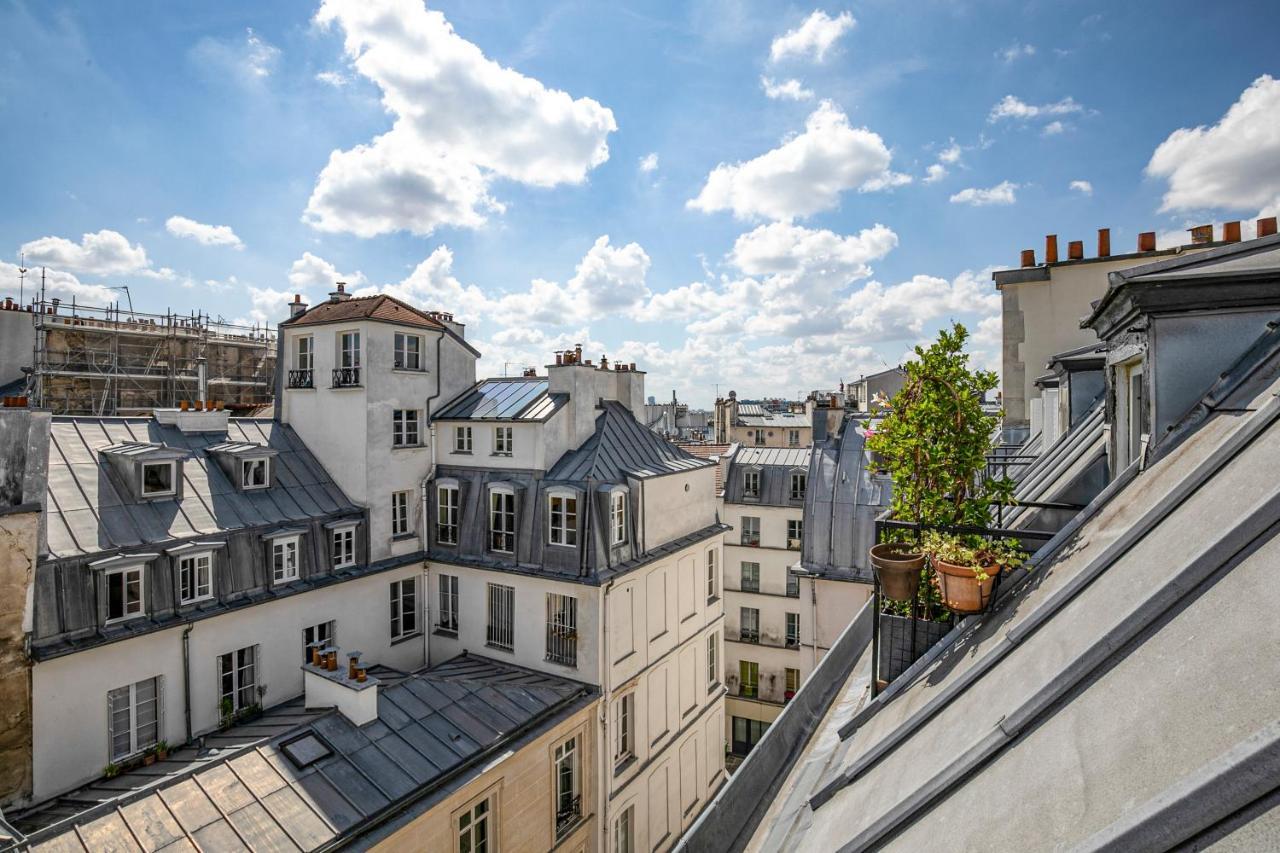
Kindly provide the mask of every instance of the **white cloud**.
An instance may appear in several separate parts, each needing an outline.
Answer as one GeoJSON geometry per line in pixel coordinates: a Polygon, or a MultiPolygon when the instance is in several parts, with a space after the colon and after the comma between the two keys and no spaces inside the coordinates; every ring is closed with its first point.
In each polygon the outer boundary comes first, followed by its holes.
{"type": "Polygon", "coordinates": [[[316,229],[368,236],[402,230],[426,235],[441,226],[476,227],[484,223],[486,213],[503,209],[489,192],[491,181],[501,177],[539,188],[584,182],[588,172],[608,158],[607,136],[617,128],[613,113],[590,98],[575,98],[486,58],[478,47],[460,37],[440,12],[426,9],[421,0],[324,0],[314,20],[321,26],[339,25],[345,34],[345,53],[357,71],[380,87],[384,107],[396,118],[390,131],[347,151],[334,151],[319,176],[303,218],[316,229]]]}
{"type": "Polygon", "coordinates": [[[1066,128],[1063,122],[1055,120],[1045,125],[1042,131],[1042,135],[1047,137],[1062,134],[1066,128]]]}
{"type": "Polygon", "coordinates": [[[950,202],[968,204],[972,206],[1005,205],[1010,205],[1016,202],[1015,191],[1019,185],[1008,181],[1004,181],[997,185],[989,188],[967,188],[950,196],[950,202]]]}
{"type": "Polygon", "coordinates": [[[206,37],[197,42],[190,52],[191,59],[211,77],[216,78],[228,75],[246,85],[258,85],[271,75],[280,58],[281,51],[260,36],[251,28],[247,28],[244,38],[224,40],[206,37]]]}
{"type": "Polygon", "coordinates": [[[817,62],[822,62],[831,48],[842,35],[853,28],[856,22],[850,13],[846,11],[833,18],[822,10],[815,10],[801,25],[774,39],[771,45],[770,58],[773,63],[790,58],[808,59],[817,62]]]}
{"type": "MultiPolygon", "coordinates": [[[[122,298],[122,294],[103,286],[83,283],[73,274],[54,269],[45,271],[44,281],[46,298],[74,299],[82,305],[103,306],[122,298]]],[[[6,282],[6,295],[11,294],[15,299],[19,297],[18,286],[20,275],[18,266],[0,260],[0,281],[6,282]]],[[[28,257],[26,281],[23,298],[28,302],[36,295],[40,286],[40,271],[33,268],[28,257]]]]}
{"type": "Polygon", "coordinates": [[[841,192],[848,190],[873,191],[909,182],[910,177],[890,171],[891,153],[879,135],[866,128],[852,128],[845,114],[831,102],[825,101],[807,118],[804,132],[786,139],[779,147],[751,160],[734,164],[721,164],[711,171],[699,195],[687,203],[688,207],[708,212],[731,210],[739,219],[766,218],[784,220],[806,216],[836,207],[841,192]]]}
{"type": "Polygon", "coordinates": [[[659,168],[659,155],[655,152],[650,152],[639,159],[639,168],[641,172],[647,173],[651,173],[655,171],[659,168]]]}
{"type": "Polygon", "coordinates": [[[1072,180],[1069,185],[1069,190],[1077,192],[1085,196],[1091,196],[1093,193],[1093,188],[1091,182],[1084,180],[1072,180]]]}
{"type": "Polygon", "coordinates": [[[992,123],[1005,119],[1021,121],[1027,121],[1032,119],[1080,113],[1084,111],[1084,107],[1069,96],[1052,103],[1040,105],[1029,104],[1012,95],[1007,95],[992,108],[987,119],[992,123]]]}
{"type": "Polygon", "coordinates": [[[334,88],[342,88],[350,81],[349,78],[340,72],[332,71],[324,71],[316,74],[315,79],[334,88]]]}
{"type": "Polygon", "coordinates": [[[243,244],[230,226],[222,225],[217,226],[204,224],[180,215],[174,215],[167,219],[165,225],[167,231],[177,237],[194,240],[206,246],[229,246],[243,250],[243,244]]]}
{"type": "Polygon", "coordinates": [[[366,278],[362,272],[345,273],[339,272],[335,265],[309,252],[304,252],[303,256],[293,262],[288,273],[289,286],[296,291],[306,292],[314,290],[326,294],[332,291],[338,281],[347,282],[353,289],[366,283],[366,278]]]}
{"type": "Polygon", "coordinates": [[[995,57],[1001,60],[1007,64],[1012,63],[1019,59],[1034,56],[1036,52],[1036,48],[1032,45],[1015,42],[1006,48],[995,52],[995,57]]]}
{"type": "MultiPolygon", "coordinates": [[[[248,286],[244,289],[248,295],[250,307],[247,315],[235,318],[233,322],[240,325],[265,324],[275,324],[289,317],[288,303],[292,302],[293,294],[284,291],[248,286]]],[[[211,281],[205,283],[216,288],[219,283],[211,281]]],[[[230,283],[238,284],[232,276],[230,283]]]]}
{"type": "Polygon", "coordinates": [[[926,170],[927,174],[923,180],[924,184],[933,183],[944,178],[949,174],[947,169],[939,163],[929,165],[926,170]]]}
{"type": "Polygon", "coordinates": [[[950,165],[956,164],[960,161],[961,155],[961,147],[952,140],[951,144],[938,154],[938,160],[942,163],[950,165]]]}
{"type": "Polygon", "coordinates": [[[79,244],[61,237],[45,237],[23,244],[20,251],[25,254],[27,266],[44,265],[68,272],[103,276],[137,273],[147,270],[150,264],[142,245],[131,245],[126,237],[115,231],[105,229],[95,233],[85,233],[79,244]]]}
{"type": "Polygon", "coordinates": [[[1274,208],[1280,204],[1280,81],[1263,74],[1247,88],[1215,125],[1177,129],[1156,148],[1146,168],[1147,175],[1168,179],[1168,188],[1163,197],[1161,211],[1183,211],[1208,208],[1240,209],[1253,208],[1274,208]]]}
{"type": "Polygon", "coordinates": [[[990,280],[990,269],[977,272],[966,271],[950,281],[936,276],[918,275],[890,287],[873,280],[843,301],[839,308],[847,332],[860,340],[896,340],[917,337],[924,333],[927,324],[945,318],[958,318],[962,315],[998,316],[1001,307],[1000,298],[990,280]]]}
{"type": "Polygon", "coordinates": [[[804,88],[799,80],[793,78],[778,82],[763,75],[760,79],[762,88],[767,97],[771,99],[783,99],[799,101],[812,99],[815,95],[812,90],[804,88]]]}

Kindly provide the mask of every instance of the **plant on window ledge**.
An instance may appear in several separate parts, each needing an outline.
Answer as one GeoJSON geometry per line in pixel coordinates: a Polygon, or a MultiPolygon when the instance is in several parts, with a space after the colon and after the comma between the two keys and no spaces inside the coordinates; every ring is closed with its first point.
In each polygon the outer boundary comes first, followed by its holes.
{"type": "Polygon", "coordinates": [[[923,547],[935,572],[939,592],[945,607],[955,613],[966,614],[982,612],[987,605],[996,578],[1002,571],[1018,567],[1023,561],[1023,553],[1015,540],[973,541],[972,537],[962,537],[928,530],[923,538],[923,547]]]}
{"type": "Polygon", "coordinates": [[[103,769],[102,773],[104,777],[109,779],[118,776],[122,770],[121,766],[113,762],[114,763],[108,763],[103,769]]]}
{"type": "MultiPolygon", "coordinates": [[[[892,518],[928,526],[987,526],[994,503],[1012,504],[1013,482],[1007,478],[984,477],[987,450],[1000,416],[985,413],[982,406],[983,397],[999,383],[995,372],[971,369],[964,348],[969,332],[957,322],[949,329],[940,330],[936,341],[928,347],[916,346],[916,357],[905,364],[906,382],[886,408],[885,416],[866,440],[866,448],[881,460],[893,480],[891,507],[892,518]]],[[[871,559],[886,598],[909,603],[919,595],[921,577],[927,573],[919,532],[899,529],[888,531],[888,541],[872,548],[871,559]]],[[[923,595],[926,617],[945,606],[936,589],[926,582],[923,595]]],[[[966,537],[962,543],[973,548],[983,547],[981,537],[966,537]]],[[[906,615],[911,605],[904,603],[892,608],[906,615]]]]}
{"type": "Polygon", "coordinates": [[[223,698],[220,703],[220,728],[228,728],[234,720],[235,714],[234,704],[230,698],[223,698]]]}

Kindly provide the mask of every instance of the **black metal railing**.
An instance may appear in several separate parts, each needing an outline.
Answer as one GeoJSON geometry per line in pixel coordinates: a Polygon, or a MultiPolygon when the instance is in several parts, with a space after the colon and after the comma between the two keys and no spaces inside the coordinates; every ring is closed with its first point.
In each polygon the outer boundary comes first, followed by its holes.
{"type": "Polygon", "coordinates": [[[556,837],[560,837],[577,823],[582,818],[581,795],[575,795],[556,812],[556,837]]]}
{"type": "Polygon", "coordinates": [[[760,642],[760,635],[758,630],[741,629],[739,635],[739,642],[757,644],[760,642]]]}
{"type": "Polygon", "coordinates": [[[360,386],[360,373],[361,369],[358,367],[342,367],[333,369],[332,374],[332,386],[336,388],[360,386]]]}
{"type": "Polygon", "coordinates": [[[287,388],[314,388],[313,374],[313,370],[309,369],[294,369],[287,372],[287,388]]]}

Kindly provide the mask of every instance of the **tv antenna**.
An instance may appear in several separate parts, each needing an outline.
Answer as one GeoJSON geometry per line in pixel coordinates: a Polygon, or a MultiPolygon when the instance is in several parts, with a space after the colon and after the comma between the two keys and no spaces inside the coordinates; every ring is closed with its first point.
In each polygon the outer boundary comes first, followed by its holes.
{"type": "Polygon", "coordinates": [[[25,296],[24,292],[25,286],[25,276],[29,269],[25,267],[25,252],[20,255],[20,263],[18,269],[20,280],[20,294],[19,305],[21,306],[25,301],[25,296]]]}

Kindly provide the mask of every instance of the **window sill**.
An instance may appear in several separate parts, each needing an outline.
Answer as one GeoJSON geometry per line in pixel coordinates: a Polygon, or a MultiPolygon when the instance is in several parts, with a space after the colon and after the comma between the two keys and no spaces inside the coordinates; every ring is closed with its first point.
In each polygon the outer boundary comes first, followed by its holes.
{"type": "Polygon", "coordinates": [[[506,647],[492,643],[486,642],[485,647],[491,649],[514,655],[514,647],[506,647]]]}
{"type": "Polygon", "coordinates": [[[457,639],[458,635],[458,629],[451,629],[437,626],[433,631],[433,635],[448,638],[457,639]]]}
{"type": "Polygon", "coordinates": [[[361,384],[350,384],[348,385],[331,385],[329,390],[345,390],[362,389],[365,387],[361,384]]]}
{"type": "Polygon", "coordinates": [[[390,537],[392,542],[404,541],[416,538],[417,534],[413,532],[405,532],[407,533],[394,534],[390,537]]]}
{"type": "Polygon", "coordinates": [[[554,665],[576,670],[577,668],[577,664],[576,659],[573,661],[562,660],[549,656],[544,657],[544,662],[554,665]]]}
{"type": "Polygon", "coordinates": [[[472,455],[472,451],[468,450],[461,450],[455,449],[451,452],[455,455],[472,455]]]}
{"type": "Polygon", "coordinates": [[[494,457],[498,457],[511,458],[514,454],[511,452],[494,452],[489,455],[494,457]]]}
{"type": "Polygon", "coordinates": [[[708,686],[707,694],[710,695],[719,691],[723,689],[721,683],[717,681],[708,686]]]}
{"type": "MultiPolygon", "coordinates": [[[[354,560],[350,562],[338,563],[333,563],[332,568],[334,571],[338,571],[348,569],[355,568],[357,564],[354,560]]],[[[298,578],[294,578],[295,581],[298,578]]]]}
{"type": "Polygon", "coordinates": [[[393,647],[407,642],[419,639],[423,636],[421,631],[418,631],[401,637],[391,639],[389,646],[393,647]]]}
{"type": "Polygon", "coordinates": [[[717,595],[708,597],[706,602],[707,606],[712,606],[720,601],[720,596],[717,595]]]}
{"type": "Polygon", "coordinates": [[[427,369],[423,368],[392,367],[391,373],[400,373],[416,375],[424,375],[428,373],[427,369]]]}
{"type": "Polygon", "coordinates": [[[392,451],[403,450],[418,450],[427,448],[427,444],[419,442],[414,444],[393,444],[391,448],[392,451]]]}
{"type": "Polygon", "coordinates": [[[615,763],[613,770],[613,774],[615,778],[619,777],[628,771],[636,764],[637,760],[635,754],[629,754],[622,760],[615,763]]]}

